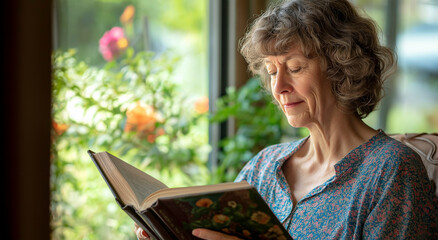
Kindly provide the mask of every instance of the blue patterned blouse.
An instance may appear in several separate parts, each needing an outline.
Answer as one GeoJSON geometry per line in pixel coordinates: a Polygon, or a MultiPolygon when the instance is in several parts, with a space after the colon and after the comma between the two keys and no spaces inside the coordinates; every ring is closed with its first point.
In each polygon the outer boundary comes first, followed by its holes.
{"type": "Polygon", "coordinates": [[[289,187],[282,171],[282,165],[288,159],[300,148],[307,138],[294,142],[280,144],[269,147],[263,150],[248,162],[235,181],[245,180],[256,187],[276,215],[290,233],[294,239],[438,239],[438,199],[434,194],[432,185],[428,179],[426,171],[418,155],[409,148],[388,136],[381,131],[365,143],[354,149],[335,165],[336,175],[311,191],[294,208],[289,187]]]}

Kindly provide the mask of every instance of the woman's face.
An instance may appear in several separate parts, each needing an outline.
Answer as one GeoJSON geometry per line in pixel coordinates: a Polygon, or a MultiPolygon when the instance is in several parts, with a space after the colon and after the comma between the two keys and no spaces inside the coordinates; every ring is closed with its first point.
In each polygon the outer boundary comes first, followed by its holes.
{"type": "Polygon", "coordinates": [[[271,92],[287,118],[290,125],[294,127],[310,127],[310,124],[315,123],[322,124],[337,112],[336,101],[334,96],[331,91],[331,87],[329,82],[324,76],[321,70],[320,63],[318,58],[308,58],[304,56],[300,47],[294,47],[286,55],[274,56],[269,56],[265,58],[266,69],[270,76],[271,92]]]}

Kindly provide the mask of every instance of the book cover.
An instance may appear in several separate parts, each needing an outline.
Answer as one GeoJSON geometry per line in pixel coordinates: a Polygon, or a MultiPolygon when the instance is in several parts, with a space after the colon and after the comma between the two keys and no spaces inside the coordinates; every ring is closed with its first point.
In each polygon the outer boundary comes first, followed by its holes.
{"type": "Polygon", "coordinates": [[[248,188],[248,189],[211,193],[199,196],[190,196],[174,198],[166,198],[160,199],[151,208],[161,219],[178,239],[196,239],[191,233],[194,228],[206,228],[217,231],[236,236],[243,239],[256,239],[267,240],[276,239],[280,240],[291,239],[289,234],[270,209],[258,193],[255,188],[248,188]]]}

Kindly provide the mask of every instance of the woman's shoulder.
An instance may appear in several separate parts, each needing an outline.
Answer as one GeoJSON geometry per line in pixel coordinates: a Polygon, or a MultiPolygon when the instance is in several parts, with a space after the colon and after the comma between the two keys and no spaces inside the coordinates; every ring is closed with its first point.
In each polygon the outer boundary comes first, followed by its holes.
{"type": "Polygon", "coordinates": [[[376,139],[373,147],[370,154],[368,154],[370,160],[374,159],[381,166],[382,170],[387,171],[393,171],[397,172],[402,171],[413,173],[417,176],[420,171],[421,175],[425,173],[424,168],[422,161],[420,157],[414,150],[397,140],[393,138],[382,132],[376,139]]]}
{"type": "Polygon", "coordinates": [[[385,133],[382,132],[381,136],[376,140],[376,145],[380,152],[380,154],[383,154],[387,156],[392,159],[396,158],[399,159],[415,159],[420,160],[420,158],[418,154],[412,149],[401,142],[389,136],[385,133]]]}

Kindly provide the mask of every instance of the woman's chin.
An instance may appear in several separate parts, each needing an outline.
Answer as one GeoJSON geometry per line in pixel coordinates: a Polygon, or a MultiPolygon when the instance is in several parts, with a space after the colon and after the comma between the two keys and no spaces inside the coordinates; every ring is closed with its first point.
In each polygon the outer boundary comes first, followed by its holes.
{"type": "Polygon", "coordinates": [[[307,115],[308,114],[301,114],[297,115],[286,115],[286,117],[288,121],[289,125],[295,128],[299,128],[307,126],[307,125],[309,122],[307,115]]]}

